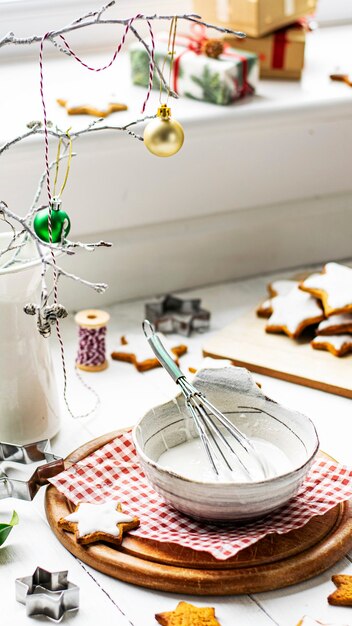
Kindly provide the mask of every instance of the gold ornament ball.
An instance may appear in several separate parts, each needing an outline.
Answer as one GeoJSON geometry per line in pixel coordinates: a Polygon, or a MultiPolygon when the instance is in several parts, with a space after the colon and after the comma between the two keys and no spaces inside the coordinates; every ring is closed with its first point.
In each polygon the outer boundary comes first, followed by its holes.
{"type": "Polygon", "coordinates": [[[170,110],[162,107],[158,110],[158,117],[147,124],[144,131],[144,143],[148,150],[153,154],[160,157],[170,157],[177,153],[182,147],[184,140],[184,133],[182,125],[178,122],[170,117],[170,110]]]}

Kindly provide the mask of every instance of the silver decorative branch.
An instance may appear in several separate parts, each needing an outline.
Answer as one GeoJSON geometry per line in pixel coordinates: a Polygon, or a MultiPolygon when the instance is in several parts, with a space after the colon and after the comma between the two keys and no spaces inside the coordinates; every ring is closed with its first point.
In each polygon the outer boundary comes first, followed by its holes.
{"type": "Polygon", "coordinates": [[[37,130],[41,127],[41,122],[33,122],[32,125],[28,124],[27,127],[28,125],[29,130],[13,139],[4,144],[0,149],[0,156],[5,151],[14,145],[18,143],[24,139],[33,135],[36,134],[37,130]]]}
{"type": "MultiPolygon", "coordinates": [[[[158,64],[154,60],[154,70],[158,75],[159,79],[164,90],[173,98],[178,99],[178,94],[170,88],[170,87],[167,83],[165,78],[158,64]]],[[[148,55],[149,59],[151,59],[151,51],[148,45],[145,41],[139,34],[137,30],[131,25],[130,29],[133,34],[138,41],[143,45],[148,55]]]]}
{"type": "MultiPolygon", "coordinates": [[[[79,29],[94,25],[120,25],[127,26],[132,18],[114,19],[101,19],[102,12],[113,6],[116,2],[111,2],[98,11],[87,15],[74,21],[65,27],[50,32],[47,39],[51,41],[57,37],[79,29]],[[92,19],[87,18],[92,17],[92,19]]],[[[135,22],[142,21],[142,22],[159,20],[170,21],[176,17],[179,20],[192,22],[225,34],[231,34],[243,39],[246,35],[242,32],[208,23],[202,20],[200,15],[196,14],[157,15],[159,14],[145,15],[139,14],[134,19],[135,22]]],[[[17,37],[11,31],[0,40],[0,48],[8,44],[21,45],[29,45],[40,42],[44,35],[35,35],[23,38],[17,37]]]]}
{"type": "MultiPolygon", "coordinates": [[[[98,126],[96,125],[105,118],[100,118],[88,126],[78,131],[75,131],[69,134],[72,140],[90,132],[109,130],[114,131],[124,132],[140,141],[143,141],[143,137],[130,130],[130,127],[134,125],[140,124],[155,117],[154,115],[150,116],[144,116],[143,118],[130,122],[123,126],[106,125],[98,126]]],[[[31,136],[45,133],[40,122],[35,122],[35,125],[25,133],[9,141],[0,147],[0,156],[7,150],[14,145],[31,136]]],[[[60,139],[67,139],[66,131],[55,130],[49,128],[47,133],[51,136],[60,139]]]]}
{"type": "Polygon", "coordinates": [[[75,254],[69,247],[81,247],[85,249],[95,250],[98,247],[111,247],[110,243],[103,241],[92,244],[83,244],[79,242],[63,242],[60,244],[52,244],[44,242],[40,239],[26,221],[11,211],[3,201],[0,201],[0,216],[8,223],[12,220],[20,224],[36,246],[37,254],[35,258],[40,260],[41,266],[41,287],[40,304],[29,303],[24,306],[25,313],[32,315],[37,315],[37,326],[38,330],[42,336],[47,337],[50,335],[52,326],[61,318],[66,317],[67,313],[66,308],[59,304],[48,305],[48,300],[50,293],[47,286],[46,278],[47,268],[50,267],[54,270],[54,281],[59,279],[60,276],[64,276],[83,285],[93,289],[98,293],[102,293],[108,288],[105,283],[95,283],[87,280],[68,272],[59,266],[56,261],[43,252],[43,247],[48,248],[57,254],[57,252],[63,252],[67,254],[75,254]]]}
{"type": "MultiPolygon", "coordinates": [[[[24,261],[18,259],[18,256],[21,250],[27,243],[29,239],[29,234],[27,230],[17,231],[15,230],[11,222],[7,222],[10,226],[12,230],[13,236],[6,249],[0,251],[0,257],[4,255],[7,252],[14,251],[13,256],[0,266],[2,270],[7,268],[15,262],[20,263],[24,261]],[[15,241],[23,234],[24,234],[23,240],[19,244],[15,245],[15,241]]],[[[27,222],[31,220],[32,216],[39,210],[45,207],[39,207],[37,206],[42,190],[46,177],[46,171],[45,169],[39,181],[35,195],[29,210],[23,219],[27,222]]],[[[65,151],[59,158],[59,162],[68,158],[65,146],[65,151]]],[[[56,164],[56,159],[49,164],[49,172],[56,164]]],[[[77,156],[76,153],[72,153],[72,157],[77,156]]],[[[28,262],[27,258],[26,262],[28,262]]]]}
{"type": "MultiPolygon", "coordinates": [[[[28,222],[10,210],[4,202],[0,200],[0,213],[8,223],[11,219],[21,225],[23,230],[25,230],[33,241],[42,247],[51,249],[55,252],[63,252],[66,254],[71,255],[75,254],[73,248],[79,248],[92,250],[101,247],[110,247],[113,245],[109,242],[102,241],[98,242],[85,244],[80,242],[70,242],[65,239],[63,243],[52,243],[46,242],[40,239],[28,222]]],[[[38,209],[39,210],[47,207],[43,206],[38,209]]]]}
{"type": "MultiPolygon", "coordinates": [[[[67,315],[67,309],[57,302],[57,283],[61,275],[102,293],[108,286],[104,283],[91,282],[65,270],[57,264],[57,254],[74,255],[77,249],[93,251],[101,247],[110,247],[112,243],[101,241],[91,243],[68,240],[63,233],[61,241],[55,244],[41,240],[34,230],[33,220],[36,213],[48,205],[38,206],[44,184],[49,173],[56,166],[56,160],[51,162],[40,178],[31,204],[23,218],[9,209],[6,203],[0,200],[0,218],[6,222],[11,230],[9,243],[0,253],[0,257],[8,253],[12,252],[0,267],[2,270],[16,263],[20,264],[37,259],[41,266],[41,292],[39,304],[29,303],[23,308],[28,315],[37,315],[37,326],[40,333],[45,337],[50,335],[52,325],[56,323],[59,340],[58,320],[67,315]],[[37,255],[34,259],[24,259],[20,253],[30,240],[34,244],[37,255]],[[48,267],[53,271],[53,285],[49,291],[47,284],[47,275],[48,267]],[[54,303],[50,304],[49,299],[54,292],[54,303]]],[[[0,48],[9,45],[32,45],[47,40],[62,54],[77,58],[72,50],[62,45],[60,39],[65,43],[63,36],[79,29],[95,25],[120,25],[125,27],[124,39],[128,29],[145,49],[152,67],[157,74],[162,87],[171,97],[178,98],[177,94],[171,90],[159,66],[155,62],[152,48],[139,33],[136,27],[138,23],[149,23],[159,19],[170,22],[176,17],[181,21],[197,24],[221,33],[231,34],[240,38],[245,37],[244,33],[204,22],[199,15],[193,14],[167,15],[147,15],[139,14],[130,18],[118,19],[108,19],[105,15],[107,10],[115,5],[115,0],[111,0],[96,11],[91,11],[83,15],[62,28],[48,32],[46,35],[38,34],[27,37],[17,37],[12,31],[0,39],[0,48]]],[[[67,132],[55,127],[49,121],[45,130],[41,121],[33,121],[28,124],[28,129],[18,136],[6,142],[0,149],[0,156],[10,148],[31,136],[46,134],[62,142],[64,149],[58,161],[67,160],[69,146],[67,132]]],[[[140,118],[121,126],[106,124],[104,118],[96,119],[81,130],[70,132],[69,140],[75,140],[84,134],[103,131],[115,131],[124,132],[136,140],[143,141],[143,137],[137,133],[133,127],[137,126],[156,116],[152,115],[140,118]]]]}
{"type": "MultiPolygon", "coordinates": [[[[77,276],[64,270],[55,263],[55,268],[58,275],[61,275],[71,279],[78,282],[83,285],[87,286],[93,289],[98,293],[103,293],[108,287],[107,283],[97,283],[91,282],[87,280],[77,276]]],[[[47,258],[46,257],[45,263],[50,266],[54,267],[54,262],[47,258]]]]}
{"type": "MultiPolygon", "coordinates": [[[[44,170],[40,179],[38,185],[33,201],[29,210],[24,217],[27,222],[38,209],[37,205],[39,201],[41,194],[46,178],[46,170],[44,170]]],[[[66,146],[65,151],[59,158],[59,163],[64,160],[68,158],[68,154],[66,154],[66,146]]],[[[49,171],[51,171],[58,161],[56,159],[49,164],[49,171]]],[[[77,156],[77,153],[72,153],[71,157],[73,158],[77,156]]]]}

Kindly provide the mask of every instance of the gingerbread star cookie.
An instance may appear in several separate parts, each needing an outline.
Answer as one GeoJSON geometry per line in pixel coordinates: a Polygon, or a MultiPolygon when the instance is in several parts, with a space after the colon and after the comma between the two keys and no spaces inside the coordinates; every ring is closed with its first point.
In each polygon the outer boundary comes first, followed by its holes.
{"type": "Polygon", "coordinates": [[[317,297],[322,301],[325,314],[329,317],[334,314],[352,312],[352,268],[336,263],[331,262],[326,264],[321,274],[313,274],[300,284],[300,289],[317,297]]]}
{"type": "Polygon", "coordinates": [[[309,294],[302,292],[297,286],[290,290],[288,294],[281,296],[277,296],[272,299],[272,313],[265,327],[266,332],[271,333],[284,333],[293,338],[298,338],[306,327],[318,323],[324,319],[323,312],[317,300],[309,294]]]}
{"type": "Polygon", "coordinates": [[[257,316],[259,317],[268,319],[272,314],[272,299],[270,298],[264,301],[257,307],[256,312],[257,316]]]}
{"type": "Polygon", "coordinates": [[[329,604],[339,606],[352,606],[352,575],[332,575],[332,581],[337,588],[333,593],[328,596],[328,600],[329,604]]]}
{"type": "Polygon", "coordinates": [[[304,616],[298,623],[297,626],[343,626],[345,625],[332,624],[328,624],[312,618],[308,616],[304,616]]]}
{"type": "Polygon", "coordinates": [[[174,611],[161,613],[155,615],[156,621],[162,626],[221,626],[215,616],[215,609],[209,607],[203,608],[195,606],[186,602],[179,602],[179,603],[174,611]]]}
{"type": "Polygon", "coordinates": [[[123,513],[121,505],[115,501],[108,501],[101,504],[79,503],[74,512],[65,517],[59,519],[58,525],[65,530],[75,533],[77,543],[84,545],[90,544],[99,541],[104,541],[119,546],[122,542],[123,534],[138,527],[140,522],[137,517],[123,513]]]}
{"type": "Polygon", "coordinates": [[[268,284],[267,287],[268,293],[271,297],[267,299],[258,306],[256,312],[259,317],[268,318],[270,317],[273,311],[272,308],[272,298],[279,295],[283,296],[289,293],[292,289],[298,285],[297,281],[281,279],[268,284]]]}
{"type": "MultiPolygon", "coordinates": [[[[132,363],[140,373],[160,366],[159,362],[145,338],[141,335],[125,335],[120,338],[121,343],[119,347],[114,351],[111,354],[112,359],[132,363]]],[[[178,363],[178,358],[187,352],[187,346],[183,344],[176,345],[169,342],[161,333],[157,333],[168,350],[173,357],[176,363],[178,363]]]]}
{"type": "Polygon", "coordinates": [[[319,335],[312,340],[311,345],[314,349],[320,350],[324,350],[328,351],[335,356],[340,357],[344,356],[352,352],[352,335],[319,335]]]}
{"type": "Polygon", "coordinates": [[[317,335],[332,335],[341,334],[352,333],[352,313],[341,313],[343,314],[334,315],[320,323],[317,329],[317,335]]]}
{"type": "Polygon", "coordinates": [[[272,297],[279,295],[285,295],[289,293],[292,289],[298,285],[298,281],[285,279],[279,279],[269,283],[267,287],[269,295],[272,297]]]}
{"type": "Polygon", "coordinates": [[[104,118],[114,112],[120,111],[124,111],[128,109],[127,105],[115,101],[113,97],[107,98],[99,97],[101,98],[89,98],[86,100],[75,100],[58,98],[57,103],[64,107],[69,115],[89,115],[97,117],[102,117],[104,118]]]}

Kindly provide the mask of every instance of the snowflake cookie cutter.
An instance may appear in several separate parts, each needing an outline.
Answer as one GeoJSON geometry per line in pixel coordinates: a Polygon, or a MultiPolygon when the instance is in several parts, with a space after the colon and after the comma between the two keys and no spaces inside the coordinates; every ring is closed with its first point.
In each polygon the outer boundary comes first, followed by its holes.
{"type": "Polygon", "coordinates": [[[6,498],[11,497],[29,501],[32,500],[42,485],[47,484],[48,479],[63,471],[65,468],[63,458],[53,454],[50,448],[50,442],[47,438],[30,444],[20,445],[12,443],[0,442],[0,500],[6,498]],[[12,477],[6,472],[6,463],[25,465],[42,461],[47,461],[42,465],[37,467],[28,480],[12,477]]]}
{"type": "Polygon", "coordinates": [[[15,583],[16,589],[16,600],[26,606],[26,613],[28,617],[42,615],[59,624],[67,612],[77,611],[79,608],[79,587],[67,580],[68,571],[50,572],[38,566],[33,575],[16,579],[15,583]]]}
{"type": "Polygon", "coordinates": [[[192,298],[184,299],[171,295],[167,295],[159,300],[145,304],[145,315],[153,324],[156,330],[163,333],[171,333],[175,332],[188,337],[192,331],[203,332],[209,329],[210,319],[210,312],[201,308],[201,299],[197,298],[192,298]]]}

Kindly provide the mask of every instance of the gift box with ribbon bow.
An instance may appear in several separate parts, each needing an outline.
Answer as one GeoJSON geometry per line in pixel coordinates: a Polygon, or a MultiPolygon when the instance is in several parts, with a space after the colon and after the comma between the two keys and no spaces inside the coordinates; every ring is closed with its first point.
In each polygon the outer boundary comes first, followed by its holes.
{"type": "Polygon", "coordinates": [[[195,13],[199,14],[206,21],[238,30],[242,30],[250,37],[260,37],[292,23],[301,18],[313,14],[317,6],[317,0],[206,0],[193,0],[193,6],[195,13]]]}
{"type": "Polygon", "coordinates": [[[271,78],[300,79],[304,65],[304,59],[306,35],[307,27],[303,24],[297,23],[260,38],[254,38],[248,37],[239,41],[236,37],[225,37],[224,40],[230,45],[243,50],[255,52],[259,56],[260,74],[260,78],[271,78]]]}
{"type": "MultiPolygon", "coordinates": [[[[175,49],[170,80],[170,88],[180,95],[221,105],[227,105],[240,98],[254,93],[258,80],[259,71],[258,66],[258,56],[252,52],[235,49],[222,40],[206,38],[206,29],[196,24],[192,31],[189,35],[177,34],[175,42],[175,49]]],[[[137,43],[130,47],[132,78],[134,84],[147,87],[149,79],[149,58],[144,47],[137,43]]],[[[168,76],[168,67],[171,61],[171,57],[168,53],[168,35],[160,33],[156,39],[155,60],[161,67],[166,58],[164,75],[168,76]]],[[[153,86],[158,89],[161,85],[155,72],[153,86]]]]}

